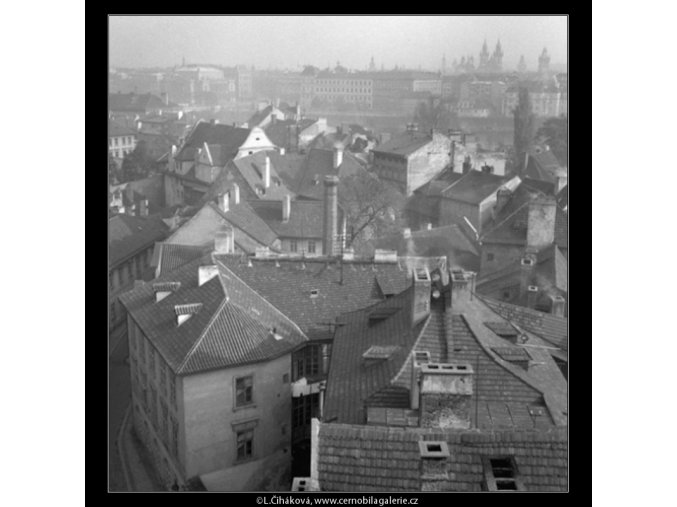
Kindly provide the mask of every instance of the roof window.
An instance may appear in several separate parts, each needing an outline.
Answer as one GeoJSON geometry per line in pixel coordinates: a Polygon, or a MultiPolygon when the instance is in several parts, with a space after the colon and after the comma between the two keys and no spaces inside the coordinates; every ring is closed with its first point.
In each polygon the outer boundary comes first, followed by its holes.
{"type": "Polygon", "coordinates": [[[483,460],[485,479],[485,483],[487,491],[525,491],[525,488],[518,474],[517,468],[513,458],[510,456],[504,456],[500,457],[484,457],[483,460]]]}

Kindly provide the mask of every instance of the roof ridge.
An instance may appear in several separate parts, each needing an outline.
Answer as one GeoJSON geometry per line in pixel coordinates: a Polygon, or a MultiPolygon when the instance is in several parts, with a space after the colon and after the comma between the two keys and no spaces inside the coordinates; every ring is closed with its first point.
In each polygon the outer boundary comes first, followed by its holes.
{"type": "MultiPolygon", "coordinates": [[[[216,319],[220,314],[225,305],[228,303],[228,298],[224,297],[224,299],[219,306],[210,319],[208,323],[203,329],[200,336],[186,354],[183,360],[180,364],[177,369],[177,373],[182,373],[182,371],[190,359],[197,348],[202,342],[207,332],[211,327],[216,319]]],[[[224,291],[224,295],[225,297],[225,289],[224,291]]]]}
{"type": "Polygon", "coordinates": [[[409,357],[416,348],[424,336],[427,329],[432,318],[432,310],[426,318],[426,321],[421,329],[416,339],[413,343],[400,369],[394,377],[390,381],[389,385],[394,385],[401,380],[400,378],[403,374],[409,362],[409,357]]]}
{"type": "MultiPolygon", "coordinates": [[[[301,329],[294,321],[279,309],[265,298],[238,276],[223,263],[212,255],[212,260],[229,273],[229,276],[232,276],[236,279],[251,291],[266,305],[271,308],[280,315],[284,319],[290,323],[292,327],[298,331],[301,335],[307,339],[307,335],[301,329]]],[[[222,278],[219,273],[219,278],[225,293],[226,291],[225,285],[222,278]]],[[[241,308],[237,303],[232,303],[235,305],[241,308]]],[[[226,298],[228,301],[229,298],[226,293],[226,298]]]]}

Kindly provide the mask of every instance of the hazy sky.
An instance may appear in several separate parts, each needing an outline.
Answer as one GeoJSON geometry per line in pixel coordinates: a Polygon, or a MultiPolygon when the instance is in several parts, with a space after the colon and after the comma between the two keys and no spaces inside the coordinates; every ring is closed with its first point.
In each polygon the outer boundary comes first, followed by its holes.
{"type": "Polygon", "coordinates": [[[350,68],[365,69],[373,55],[377,67],[391,68],[395,65],[416,68],[440,69],[442,55],[446,54],[448,65],[456,58],[470,54],[474,55],[476,65],[481,46],[485,37],[491,53],[500,37],[504,55],[504,68],[513,69],[523,53],[530,69],[536,69],[538,56],[546,46],[554,64],[567,64],[567,18],[563,16],[273,16],[110,16],[109,21],[110,66],[115,67],[162,67],[180,64],[184,56],[187,63],[210,63],[226,65],[244,64],[264,68],[295,68],[309,63],[320,67],[335,66],[337,61],[350,68]]]}

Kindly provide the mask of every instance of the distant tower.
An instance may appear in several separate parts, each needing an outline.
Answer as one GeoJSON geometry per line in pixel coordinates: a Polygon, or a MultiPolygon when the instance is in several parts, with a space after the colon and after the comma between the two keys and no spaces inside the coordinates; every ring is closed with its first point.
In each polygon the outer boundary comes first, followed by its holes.
{"type": "Polygon", "coordinates": [[[446,73],[446,55],[443,55],[441,67],[441,71],[442,75],[445,75],[446,73]]]}
{"type": "Polygon", "coordinates": [[[547,48],[544,48],[538,60],[539,63],[538,68],[538,72],[544,77],[548,75],[550,71],[549,67],[550,63],[550,57],[547,52],[547,48]]]}
{"type": "Polygon", "coordinates": [[[502,72],[502,63],[503,53],[500,41],[500,38],[497,43],[496,47],[491,58],[491,66],[493,72],[502,72]]]}
{"type": "Polygon", "coordinates": [[[520,73],[525,73],[527,70],[527,68],[524,56],[525,55],[521,55],[517,68],[517,71],[520,73]]]}
{"type": "Polygon", "coordinates": [[[369,66],[369,71],[373,71],[372,72],[376,70],[376,68],[373,56],[372,55],[371,60],[369,66]]]}
{"type": "Polygon", "coordinates": [[[489,54],[487,46],[486,40],[485,38],[480,54],[478,70],[483,71],[488,70],[489,66],[489,54]]]}

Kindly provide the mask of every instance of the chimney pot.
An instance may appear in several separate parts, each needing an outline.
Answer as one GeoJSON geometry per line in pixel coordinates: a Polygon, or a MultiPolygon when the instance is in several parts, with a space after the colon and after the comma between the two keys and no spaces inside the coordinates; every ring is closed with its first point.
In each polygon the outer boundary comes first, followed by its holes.
{"type": "Polygon", "coordinates": [[[270,170],[271,172],[270,158],[267,154],[265,158],[264,177],[264,186],[266,189],[270,187],[270,170]]]}
{"type": "Polygon", "coordinates": [[[283,201],[282,214],[282,218],[283,222],[288,222],[290,218],[291,199],[291,195],[285,195],[283,201]]]}

